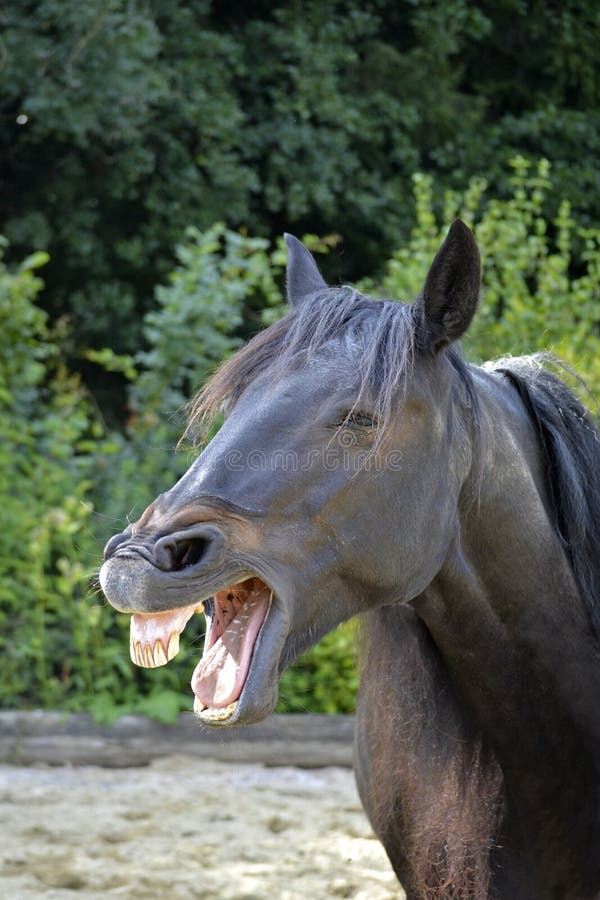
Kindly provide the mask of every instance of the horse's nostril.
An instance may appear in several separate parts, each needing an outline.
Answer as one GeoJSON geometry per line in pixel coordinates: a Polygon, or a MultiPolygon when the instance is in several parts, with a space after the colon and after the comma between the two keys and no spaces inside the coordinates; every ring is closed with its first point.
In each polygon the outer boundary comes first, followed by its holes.
{"type": "Polygon", "coordinates": [[[214,528],[203,528],[200,533],[182,533],[165,536],[157,541],[152,552],[154,561],[157,566],[167,571],[178,571],[188,567],[194,566],[201,562],[206,563],[212,562],[223,546],[223,536],[214,528]]]}
{"type": "Polygon", "coordinates": [[[206,539],[199,538],[194,540],[180,541],[175,544],[172,553],[173,562],[172,569],[181,569],[198,563],[204,556],[209,543],[206,539]]]}
{"type": "Polygon", "coordinates": [[[159,541],[154,550],[154,558],[158,567],[171,571],[176,571],[200,562],[207,550],[210,543],[206,538],[184,539],[178,539],[172,538],[159,541]]]}

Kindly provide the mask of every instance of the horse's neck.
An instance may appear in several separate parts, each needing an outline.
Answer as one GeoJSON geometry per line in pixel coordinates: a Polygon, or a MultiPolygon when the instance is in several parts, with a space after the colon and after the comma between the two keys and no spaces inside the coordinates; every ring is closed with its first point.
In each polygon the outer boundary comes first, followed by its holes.
{"type": "Polygon", "coordinates": [[[501,528],[498,518],[486,520],[483,508],[481,518],[463,527],[439,576],[415,605],[450,668],[465,677],[478,676],[468,691],[485,712],[489,703],[490,729],[498,725],[500,741],[505,735],[510,747],[513,739],[504,732],[503,714],[519,728],[519,711],[525,716],[520,723],[533,738],[536,720],[544,733],[546,715],[561,716],[600,748],[600,656],[581,597],[558,537],[534,510],[522,514],[514,508],[506,511],[506,530],[501,528]]]}
{"type": "Polygon", "coordinates": [[[533,433],[525,418],[492,398],[487,458],[481,476],[478,501],[468,500],[459,518],[452,548],[439,575],[414,605],[433,638],[469,715],[473,715],[497,756],[504,773],[507,791],[526,829],[530,825],[543,857],[552,865],[548,849],[563,844],[562,853],[577,855],[576,841],[581,841],[582,853],[597,853],[600,830],[597,808],[600,779],[600,656],[572,571],[548,515],[548,503],[533,433]]]}

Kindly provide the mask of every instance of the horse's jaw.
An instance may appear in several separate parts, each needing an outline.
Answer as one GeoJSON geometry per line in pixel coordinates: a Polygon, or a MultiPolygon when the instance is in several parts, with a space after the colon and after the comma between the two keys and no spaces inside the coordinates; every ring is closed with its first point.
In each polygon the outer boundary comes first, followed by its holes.
{"type": "Polygon", "coordinates": [[[245,575],[234,583],[223,579],[203,588],[196,586],[196,598],[192,603],[165,609],[164,597],[173,593],[173,587],[190,588],[182,583],[183,574],[172,572],[169,579],[146,560],[135,556],[109,560],[100,571],[100,583],[109,602],[120,611],[131,613],[130,638],[130,657],[136,665],[152,668],[167,664],[179,652],[179,637],[194,614],[204,612],[208,621],[203,653],[192,675],[191,684],[194,695],[194,711],[201,722],[213,726],[248,724],[261,720],[274,710],[277,700],[281,657],[289,632],[289,619],[284,605],[270,585],[257,575],[245,575]],[[134,597],[127,591],[130,584],[134,589],[134,597]],[[156,601],[157,592],[163,596],[156,601]]]}

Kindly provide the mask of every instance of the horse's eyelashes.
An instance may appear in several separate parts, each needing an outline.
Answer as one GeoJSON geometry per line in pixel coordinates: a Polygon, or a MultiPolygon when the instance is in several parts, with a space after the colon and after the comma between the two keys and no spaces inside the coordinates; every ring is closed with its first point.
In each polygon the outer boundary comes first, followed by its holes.
{"type": "Polygon", "coordinates": [[[361,413],[356,413],[351,416],[350,420],[352,424],[362,427],[371,428],[375,427],[375,421],[372,415],[361,413]]]}
{"type": "Polygon", "coordinates": [[[336,427],[348,426],[369,429],[375,428],[377,423],[374,417],[368,413],[358,412],[348,412],[336,423],[336,427]]]}

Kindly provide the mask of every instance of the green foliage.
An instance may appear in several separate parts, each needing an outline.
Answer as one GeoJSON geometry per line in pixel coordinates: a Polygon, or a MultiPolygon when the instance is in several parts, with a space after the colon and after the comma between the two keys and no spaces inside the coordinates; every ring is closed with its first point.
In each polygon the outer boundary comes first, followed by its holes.
{"type": "Polygon", "coordinates": [[[224,208],[236,223],[248,217],[250,189],[256,189],[256,178],[242,159],[241,110],[230,83],[239,71],[239,50],[231,37],[203,25],[210,6],[204,0],[142,3],[114,0],[99,4],[82,4],[74,0],[39,0],[24,7],[14,4],[1,11],[4,127],[0,132],[0,144],[7,169],[7,181],[16,187],[5,199],[4,221],[7,233],[16,246],[47,245],[54,260],[48,272],[48,300],[54,312],[69,310],[86,345],[109,345],[118,352],[136,352],[141,336],[134,309],[144,309],[148,289],[165,270],[171,249],[190,221],[207,226],[221,218],[224,208]],[[51,165],[41,167],[39,159],[52,160],[51,165]]]}
{"type": "MultiPolygon", "coordinates": [[[[471,175],[485,173],[492,196],[507,196],[505,160],[518,154],[552,159],[557,187],[584,225],[600,218],[600,188],[596,165],[600,130],[599,75],[600,13],[594,0],[577,0],[561,5],[509,0],[502,2],[383,0],[315,0],[246,4],[212,4],[205,0],[114,0],[85,4],[75,0],[35,0],[26,4],[5,4],[0,12],[2,70],[0,148],[3,163],[2,226],[19,255],[38,245],[51,251],[44,302],[55,319],[68,312],[79,344],[134,355],[143,348],[142,317],[153,305],[152,289],[173,266],[172,250],[190,223],[204,230],[217,221],[273,238],[284,229],[343,234],[346,251],[342,273],[334,256],[326,263],[331,281],[350,280],[377,270],[409,231],[413,213],[409,179],[415,170],[430,173],[440,186],[463,186],[471,175]]],[[[85,371],[92,386],[112,384],[97,367],[85,371]]],[[[550,218],[558,213],[552,195],[545,195],[550,218]]],[[[104,389],[101,405],[114,403],[104,389]]]]}
{"type": "Polygon", "coordinates": [[[67,373],[61,362],[57,334],[48,330],[47,317],[34,303],[43,283],[35,271],[47,262],[47,255],[38,252],[27,259],[13,272],[0,260],[0,467],[2,471],[1,503],[3,528],[2,551],[0,555],[0,655],[3,661],[3,676],[0,682],[0,703],[4,705],[33,700],[49,705],[60,704],[70,692],[69,671],[76,659],[80,665],[78,687],[90,686],[92,676],[86,652],[88,643],[101,639],[98,615],[87,605],[88,563],[82,550],[92,510],[86,500],[91,472],[80,449],[93,427],[79,379],[67,373]]]}
{"type": "MultiPolygon", "coordinates": [[[[164,284],[156,288],[156,309],[146,315],[143,326],[147,349],[137,354],[134,361],[138,372],[131,382],[128,401],[129,416],[126,435],[113,434],[113,453],[97,463],[106,474],[96,485],[96,505],[115,520],[126,511],[135,519],[141,514],[140,497],[145,503],[172,484],[187,468],[191,461],[189,449],[176,449],[183,429],[186,402],[219,364],[240,345],[242,328],[257,330],[261,323],[261,311],[267,310],[274,314],[281,307],[281,297],[277,283],[285,260],[280,247],[270,254],[267,240],[249,237],[217,224],[203,232],[195,228],[186,229],[185,240],[176,247],[177,265],[164,284]]],[[[108,365],[115,365],[111,356],[108,365]]]]}
{"type": "Polygon", "coordinates": [[[169,275],[168,283],[156,289],[157,308],[145,316],[143,333],[149,348],[135,357],[143,371],[131,394],[132,407],[136,410],[173,410],[183,405],[197,386],[205,381],[212,370],[240,344],[240,334],[245,310],[261,309],[281,301],[276,281],[281,264],[274,266],[268,252],[268,241],[260,238],[250,238],[217,223],[203,233],[196,228],[186,229],[186,241],[175,249],[179,266],[169,275]]]}
{"type": "MultiPolygon", "coordinates": [[[[170,719],[187,704],[183,687],[190,674],[180,663],[144,687],[144,675],[127,660],[128,621],[116,615],[99,596],[89,597],[90,579],[100,560],[98,529],[91,500],[100,482],[107,476],[106,465],[115,444],[107,439],[78,377],[67,371],[63,359],[64,328],[49,330],[46,314],[34,303],[43,284],[35,271],[48,260],[45,254],[33,254],[13,271],[0,260],[0,497],[3,530],[0,551],[0,656],[2,660],[0,707],[37,706],[74,710],[85,709],[104,719],[125,711],[147,711],[149,690],[158,693],[154,714],[170,719]]],[[[192,624],[187,637],[198,636],[199,626],[192,624]]]]}
{"type": "Polygon", "coordinates": [[[600,395],[600,228],[582,227],[575,221],[568,201],[559,202],[557,218],[549,222],[544,213],[546,196],[555,191],[550,164],[544,159],[535,166],[521,157],[512,160],[510,177],[511,195],[504,200],[486,198],[486,181],[473,178],[463,196],[449,191],[445,195],[443,225],[436,218],[433,201],[434,186],[431,178],[419,174],[414,180],[416,224],[409,241],[395,253],[387,268],[381,287],[386,295],[407,299],[414,297],[422,286],[429,264],[452,219],[458,214],[473,227],[482,256],[483,268],[483,290],[479,310],[465,340],[465,349],[471,360],[480,361],[502,355],[520,355],[539,350],[550,350],[567,362],[583,376],[593,394],[600,395]],[[572,255],[575,242],[584,247],[577,261],[572,255]]]}
{"type": "Polygon", "coordinates": [[[354,711],[358,677],[356,662],[357,624],[352,620],[325,636],[319,643],[304,654],[284,673],[280,684],[278,712],[299,712],[350,713],[354,711]]]}

